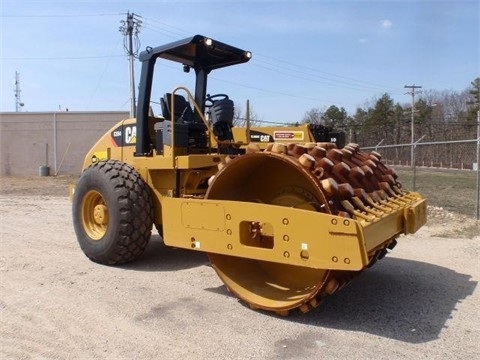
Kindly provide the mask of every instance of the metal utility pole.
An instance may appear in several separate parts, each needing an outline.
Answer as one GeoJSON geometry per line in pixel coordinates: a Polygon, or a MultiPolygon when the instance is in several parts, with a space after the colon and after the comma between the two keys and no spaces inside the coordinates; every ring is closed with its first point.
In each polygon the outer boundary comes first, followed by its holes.
{"type": "Polygon", "coordinates": [[[22,107],[24,106],[24,104],[21,100],[21,96],[20,81],[20,76],[19,72],[16,71],[15,74],[15,88],[14,92],[15,96],[15,106],[16,112],[20,112],[22,107]]]}
{"type": "Polygon", "coordinates": [[[477,127],[476,132],[476,190],[476,220],[480,220],[480,78],[476,78],[471,84],[473,88],[470,90],[470,94],[473,95],[474,99],[473,101],[467,101],[466,105],[468,111],[468,105],[473,105],[476,110],[476,123],[477,127]]]}
{"type": "Polygon", "coordinates": [[[416,94],[415,90],[420,88],[421,90],[422,86],[417,86],[414,84],[412,85],[405,85],[404,88],[411,89],[411,91],[405,94],[408,94],[412,96],[411,111],[411,166],[413,169],[415,160],[414,152],[415,142],[414,131],[414,127],[415,105],[415,94],[416,94]]]}
{"type": "Polygon", "coordinates": [[[477,112],[477,153],[476,157],[477,165],[477,182],[476,189],[477,193],[476,210],[476,219],[480,221],[480,108],[477,112]]]}
{"type": "Polygon", "coordinates": [[[124,48],[128,56],[129,60],[129,67],[130,89],[130,100],[131,104],[130,111],[130,116],[131,118],[135,117],[136,111],[135,81],[134,80],[134,59],[138,54],[138,52],[140,45],[138,37],[142,21],[139,20],[139,16],[133,13],[127,13],[127,19],[120,21],[122,25],[119,30],[124,36],[124,48]]]}

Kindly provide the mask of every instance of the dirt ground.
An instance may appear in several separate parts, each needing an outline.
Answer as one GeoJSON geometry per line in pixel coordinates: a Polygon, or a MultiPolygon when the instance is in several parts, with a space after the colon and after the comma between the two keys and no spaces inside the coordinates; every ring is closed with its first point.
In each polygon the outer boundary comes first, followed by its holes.
{"type": "Polygon", "coordinates": [[[71,220],[71,205],[68,199],[68,184],[75,178],[64,177],[0,178],[0,359],[339,359],[419,359],[475,359],[480,352],[480,292],[477,285],[480,278],[480,239],[477,221],[430,206],[430,223],[413,236],[402,237],[394,251],[339,292],[330,297],[318,308],[306,314],[296,312],[285,318],[249,309],[227,292],[203,254],[165,247],[158,235],[154,235],[145,253],[136,263],[118,267],[103,266],[90,262],[82,253],[76,241],[71,220]]]}

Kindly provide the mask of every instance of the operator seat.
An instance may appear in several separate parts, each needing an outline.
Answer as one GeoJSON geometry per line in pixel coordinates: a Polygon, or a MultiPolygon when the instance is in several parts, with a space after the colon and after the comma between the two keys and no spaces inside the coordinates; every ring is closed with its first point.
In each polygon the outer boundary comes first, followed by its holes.
{"type": "Polygon", "coordinates": [[[160,100],[163,115],[166,120],[171,120],[175,120],[175,122],[179,122],[192,123],[194,118],[193,117],[193,112],[191,106],[183,96],[177,94],[173,95],[170,93],[166,93],[160,100]],[[175,113],[173,119],[172,118],[172,114],[171,103],[172,95],[174,100],[174,109],[175,113]]]}
{"type": "MultiPolygon", "coordinates": [[[[208,137],[206,132],[207,128],[203,122],[195,122],[194,114],[189,102],[181,95],[166,93],[160,100],[163,115],[168,127],[168,123],[175,122],[175,131],[179,134],[184,133],[187,138],[184,142],[188,144],[188,153],[205,153],[208,148],[208,137]],[[174,113],[172,117],[171,101],[173,95],[174,107],[174,113]]],[[[176,144],[183,143],[178,138],[176,144]]]]}

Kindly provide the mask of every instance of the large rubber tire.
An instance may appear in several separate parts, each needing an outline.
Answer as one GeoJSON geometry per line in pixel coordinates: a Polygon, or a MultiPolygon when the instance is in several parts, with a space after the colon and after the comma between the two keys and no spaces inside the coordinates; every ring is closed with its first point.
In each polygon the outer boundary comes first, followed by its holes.
{"type": "Polygon", "coordinates": [[[132,261],[142,254],[150,239],[153,221],[153,204],[148,186],[143,180],[136,170],[129,165],[115,160],[96,162],[82,174],[75,189],[73,200],[73,221],[74,227],[80,247],[88,258],[95,262],[110,265],[122,264],[132,261]]]}

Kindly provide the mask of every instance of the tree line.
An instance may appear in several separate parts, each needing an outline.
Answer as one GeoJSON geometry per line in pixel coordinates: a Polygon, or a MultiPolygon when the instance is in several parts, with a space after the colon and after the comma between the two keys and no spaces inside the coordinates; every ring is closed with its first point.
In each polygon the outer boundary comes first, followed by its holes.
{"type": "MultiPolygon", "coordinates": [[[[348,114],[344,108],[333,105],[325,109],[313,108],[307,111],[301,122],[306,123],[320,124],[346,132],[347,141],[358,143],[362,146],[374,146],[382,140],[382,144],[411,144],[411,133],[412,106],[394,102],[389,94],[385,93],[380,98],[369,101],[362,107],[358,107],[353,116],[348,114]]],[[[423,90],[414,105],[414,137],[415,141],[424,136],[423,141],[433,142],[472,139],[476,139],[477,113],[480,109],[480,77],[471,82],[469,87],[462,91],[444,90],[423,90]]]]}

